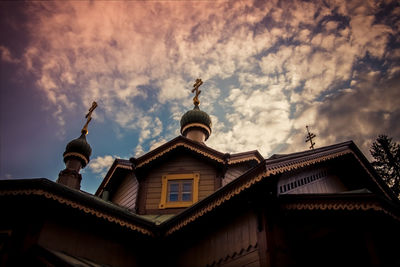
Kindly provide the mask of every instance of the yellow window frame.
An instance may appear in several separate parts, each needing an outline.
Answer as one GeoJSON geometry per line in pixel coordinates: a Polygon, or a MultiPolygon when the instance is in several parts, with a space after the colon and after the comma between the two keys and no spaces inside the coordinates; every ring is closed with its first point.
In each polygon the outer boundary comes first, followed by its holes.
{"type": "Polygon", "coordinates": [[[163,175],[162,177],[162,181],[161,198],[159,206],[160,209],[171,208],[176,208],[187,207],[192,205],[198,201],[198,189],[200,173],[187,173],[185,174],[173,174],[163,175]],[[192,200],[188,201],[179,201],[169,202],[167,201],[168,183],[169,181],[173,181],[175,180],[191,180],[193,181],[192,192],[192,200]]]}

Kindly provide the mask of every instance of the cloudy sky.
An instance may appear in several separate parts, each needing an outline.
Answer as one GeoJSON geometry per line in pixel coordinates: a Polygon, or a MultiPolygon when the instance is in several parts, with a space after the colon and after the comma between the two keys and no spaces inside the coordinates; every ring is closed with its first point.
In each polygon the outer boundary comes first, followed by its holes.
{"type": "Polygon", "coordinates": [[[196,77],[203,80],[200,108],[212,116],[214,130],[206,145],[223,152],[239,152],[257,149],[265,158],[277,153],[287,153],[308,150],[308,145],[304,142],[307,124],[316,136],[316,148],[352,139],[369,158],[369,147],[378,134],[384,133],[400,141],[400,5],[395,1],[202,1],[142,1],[0,2],[0,62],[1,66],[0,129],[0,177],[4,179],[45,177],[55,181],[63,167],[62,154],[67,143],[80,135],[86,113],[94,99],[99,105],[94,113],[87,138],[93,149],[90,163],[83,171],[82,189],[94,193],[114,158],[128,158],[142,155],[151,149],[179,135],[179,121],[184,112],[193,107],[191,89],[196,77]]]}

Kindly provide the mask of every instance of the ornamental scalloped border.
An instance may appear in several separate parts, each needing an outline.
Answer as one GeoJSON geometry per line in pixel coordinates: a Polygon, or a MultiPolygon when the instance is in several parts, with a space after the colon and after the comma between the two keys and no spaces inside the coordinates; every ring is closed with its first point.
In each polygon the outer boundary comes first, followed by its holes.
{"type": "Polygon", "coordinates": [[[348,211],[358,210],[362,211],[366,211],[370,210],[375,211],[382,212],[394,218],[395,219],[400,221],[400,217],[389,211],[381,207],[378,202],[366,203],[364,202],[360,203],[356,203],[349,201],[343,201],[337,200],[339,201],[328,203],[285,203],[281,204],[281,207],[287,210],[321,210],[325,211],[326,210],[339,211],[339,210],[343,211],[347,210],[348,211]]]}
{"type": "Polygon", "coordinates": [[[64,158],[70,156],[75,156],[83,160],[84,160],[85,164],[87,165],[89,161],[81,154],[76,152],[69,152],[67,153],[63,156],[64,158]]]}
{"type": "Polygon", "coordinates": [[[160,157],[170,151],[180,146],[182,146],[196,152],[212,159],[218,162],[223,163],[225,162],[221,159],[208,153],[194,147],[181,142],[178,143],[160,152],[146,160],[142,162],[137,165],[137,168],[139,168],[145,165],[159,157],[160,157]]]}
{"type": "Polygon", "coordinates": [[[188,224],[194,221],[198,218],[209,212],[231,198],[239,194],[243,191],[249,188],[253,185],[270,176],[273,175],[301,168],[312,165],[335,158],[342,156],[346,154],[350,154],[353,152],[347,149],[344,151],[340,151],[335,153],[317,157],[318,158],[309,157],[299,162],[292,164],[288,163],[281,166],[279,165],[269,169],[267,165],[267,170],[259,175],[248,180],[244,182],[235,188],[233,188],[229,191],[204,207],[200,209],[190,216],[181,220],[166,231],[165,235],[167,236],[182,228],[188,224]]]}
{"type": "Polygon", "coordinates": [[[203,125],[205,124],[197,123],[190,123],[192,124],[188,124],[182,128],[181,133],[182,133],[186,132],[184,131],[191,127],[198,127],[206,130],[209,136],[211,135],[211,128],[210,128],[206,126],[203,125]]]}
{"type": "Polygon", "coordinates": [[[93,215],[99,218],[102,218],[112,223],[115,223],[134,231],[136,231],[149,236],[155,236],[152,232],[144,228],[126,221],[128,220],[119,219],[113,216],[83,205],[75,201],[72,201],[63,197],[54,194],[41,189],[27,189],[25,190],[20,190],[6,191],[0,192],[0,196],[4,196],[11,195],[15,196],[20,195],[33,195],[42,196],[48,199],[51,199],[71,207],[75,209],[78,209],[84,212],[84,213],[93,215]]]}
{"type": "Polygon", "coordinates": [[[242,158],[234,160],[230,160],[229,159],[228,164],[231,165],[244,162],[252,160],[258,161],[256,162],[259,163],[261,162],[260,159],[254,156],[250,156],[248,157],[242,158]]]}

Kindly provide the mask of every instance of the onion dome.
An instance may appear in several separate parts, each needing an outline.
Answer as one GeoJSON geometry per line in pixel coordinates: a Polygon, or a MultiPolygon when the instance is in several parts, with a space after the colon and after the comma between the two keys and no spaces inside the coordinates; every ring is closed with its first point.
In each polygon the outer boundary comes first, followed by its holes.
{"type": "Polygon", "coordinates": [[[80,137],[69,142],[66,147],[65,151],[63,154],[65,164],[69,158],[76,158],[81,161],[82,167],[84,167],[88,164],[92,150],[86,139],[86,135],[82,132],[81,136],[80,137]]]}
{"type": "Polygon", "coordinates": [[[186,136],[189,131],[192,130],[197,129],[202,131],[205,135],[205,140],[207,140],[211,133],[211,129],[212,123],[210,116],[199,108],[198,105],[194,105],[196,106],[191,110],[187,111],[182,117],[180,122],[181,130],[181,135],[186,136]]]}

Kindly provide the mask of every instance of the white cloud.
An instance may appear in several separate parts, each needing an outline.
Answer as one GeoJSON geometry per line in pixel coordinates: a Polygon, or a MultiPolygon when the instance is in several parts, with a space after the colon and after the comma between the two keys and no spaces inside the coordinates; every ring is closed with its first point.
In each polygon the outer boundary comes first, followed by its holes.
{"type": "Polygon", "coordinates": [[[100,174],[101,178],[103,178],[105,175],[107,171],[111,166],[115,159],[115,155],[114,157],[110,155],[107,155],[103,156],[99,156],[93,159],[91,159],[88,165],[88,167],[92,172],[96,174],[100,174]]]}
{"type": "Polygon", "coordinates": [[[367,50],[373,57],[381,58],[384,54],[386,46],[387,41],[389,36],[392,32],[391,28],[385,25],[379,24],[374,24],[374,16],[359,15],[352,18],[350,22],[350,27],[352,32],[351,43],[355,46],[357,50],[361,51],[361,57],[367,50]]]}
{"type": "Polygon", "coordinates": [[[182,99],[186,97],[190,92],[188,91],[186,82],[180,77],[178,76],[174,76],[176,77],[170,77],[164,80],[157,85],[160,87],[160,92],[158,98],[159,102],[165,104],[166,101],[170,101],[182,99]]]}
{"type": "Polygon", "coordinates": [[[230,124],[229,129],[224,131],[219,127],[219,131],[214,131],[207,144],[222,151],[231,152],[237,152],[258,149],[262,154],[266,155],[272,151],[277,145],[285,141],[290,131],[292,122],[289,119],[289,112],[290,106],[284,95],[278,86],[272,86],[264,90],[255,90],[248,92],[236,88],[232,90],[226,101],[230,104],[233,109],[227,117],[230,124]]]}
{"type": "MultiPolygon", "coordinates": [[[[397,26],[383,25],[375,21],[373,15],[379,7],[373,1],[355,1],[325,1],[324,5],[300,1],[288,2],[268,1],[254,5],[251,1],[217,2],[202,1],[196,2],[175,1],[169,2],[61,2],[32,4],[29,11],[33,18],[29,24],[32,39],[23,57],[27,69],[36,75],[38,87],[46,97],[61,128],[66,127],[64,115],[82,107],[88,107],[94,99],[101,105],[101,112],[93,118],[114,123],[120,128],[116,132],[134,131],[139,135],[136,145],[136,155],[180,133],[178,122],[185,111],[192,107],[190,90],[194,78],[202,78],[204,83],[200,97],[201,109],[212,115],[214,126],[208,144],[222,151],[236,151],[260,149],[265,156],[282,143],[300,149],[304,146],[304,126],[309,125],[320,131],[318,145],[340,140],[334,136],[338,133],[345,138],[344,133],[337,130],[343,121],[339,117],[332,120],[327,111],[340,113],[335,107],[346,107],[343,102],[354,98],[334,86],[351,81],[349,87],[358,93],[368,92],[371,98],[358,98],[367,101],[350,112],[360,134],[368,139],[373,130],[367,114],[378,113],[380,109],[387,114],[397,111],[395,101],[380,91],[362,89],[363,80],[355,74],[355,64],[368,53],[374,57],[386,60],[398,57],[399,52],[385,53],[389,37],[397,26]],[[335,17],[334,9],[350,23],[328,20],[325,16],[335,17]],[[322,96],[329,100],[329,104],[320,103],[322,96]],[[330,126],[336,130],[329,132],[330,126]]],[[[7,48],[0,47],[2,60],[15,61],[7,48]]],[[[398,73],[398,67],[396,63],[388,69],[393,80],[398,73]]]]}

